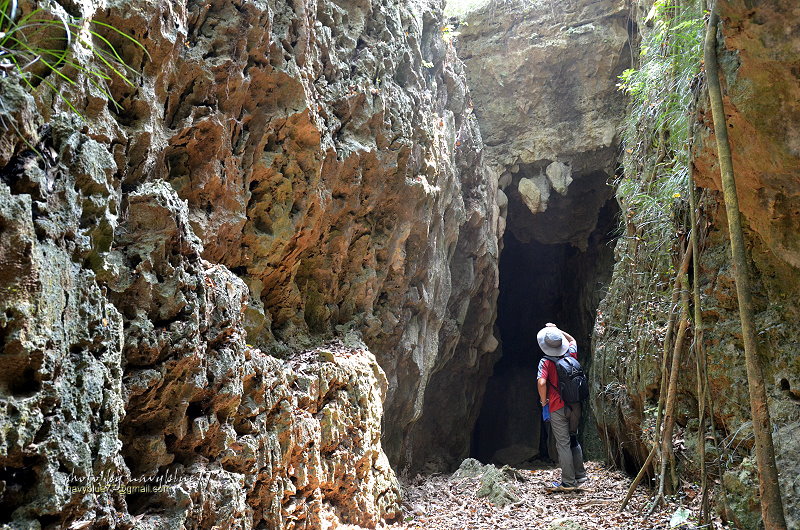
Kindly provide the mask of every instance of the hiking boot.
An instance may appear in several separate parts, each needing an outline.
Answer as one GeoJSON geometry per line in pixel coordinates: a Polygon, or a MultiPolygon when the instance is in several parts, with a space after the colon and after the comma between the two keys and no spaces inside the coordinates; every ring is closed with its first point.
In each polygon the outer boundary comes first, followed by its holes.
{"type": "Polygon", "coordinates": [[[582,478],[577,478],[576,481],[579,487],[586,483],[589,479],[588,477],[580,477],[582,478]]]}
{"type": "Polygon", "coordinates": [[[553,482],[551,487],[548,488],[549,491],[556,492],[572,492],[577,490],[579,488],[576,486],[572,486],[564,485],[557,482],[553,482]]]}

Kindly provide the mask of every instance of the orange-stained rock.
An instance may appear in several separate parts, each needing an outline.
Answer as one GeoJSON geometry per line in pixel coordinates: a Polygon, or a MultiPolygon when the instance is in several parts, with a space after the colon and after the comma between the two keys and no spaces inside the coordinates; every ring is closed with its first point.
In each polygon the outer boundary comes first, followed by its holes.
{"type": "Polygon", "coordinates": [[[496,177],[483,168],[481,143],[460,64],[452,47],[440,38],[440,9],[425,2],[164,2],[151,0],[70,3],[76,15],[113,25],[139,41],[149,54],[108,27],[99,29],[134,70],[132,86],[113,77],[108,89],[122,107],[115,108],[77,72],[77,82],[58,88],[84,115],[79,120],[61,98],[42,90],[34,101],[18,97],[9,114],[44,155],[40,159],[10,132],[3,133],[0,151],[4,175],[0,187],[0,249],[6,249],[0,279],[0,334],[6,358],[0,370],[2,420],[0,463],[7,470],[0,522],[42,519],[68,526],[73,522],[142,528],[169,525],[314,528],[336,521],[372,526],[398,512],[398,491],[390,461],[404,469],[415,468],[420,453],[459,461],[467,453],[474,414],[463,399],[429,404],[428,384],[436,373],[454,364],[464,377],[447,383],[455,395],[483,385],[497,344],[492,335],[497,289],[497,236],[496,177]],[[167,491],[119,493],[70,488],[155,474],[175,473],[167,491]],[[444,410],[459,428],[447,437],[429,438],[413,425],[444,410]],[[307,359],[301,354],[336,336],[349,339],[331,359],[307,359]]]}

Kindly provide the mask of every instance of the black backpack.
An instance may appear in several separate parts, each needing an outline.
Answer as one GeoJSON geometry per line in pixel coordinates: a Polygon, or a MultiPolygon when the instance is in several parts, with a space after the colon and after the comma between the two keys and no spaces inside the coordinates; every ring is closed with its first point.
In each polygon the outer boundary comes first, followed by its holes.
{"type": "Polygon", "coordinates": [[[580,364],[575,358],[568,354],[561,357],[553,357],[547,356],[556,366],[559,384],[558,392],[565,403],[574,403],[583,401],[587,399],[589,395],[588,382],[580,364]]]}

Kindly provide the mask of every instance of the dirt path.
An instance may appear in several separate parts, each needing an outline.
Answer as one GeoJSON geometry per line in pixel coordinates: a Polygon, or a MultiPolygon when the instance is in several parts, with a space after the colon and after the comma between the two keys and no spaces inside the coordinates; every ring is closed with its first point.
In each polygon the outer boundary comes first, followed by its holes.
{"type": "MultiPolygon", "coordinates": [[[[449,475],[418,477],[404,484],[405,508],[404,520],[387,528],[394,530],[419,529],[439,530],[444,529],[557,529],[561,530],[618,529],[643,529],[670,528],[670,520],[682,504],[696,517],[698,501],[696,488],[688,486],[669,504],[648,517],[644,515],[648,507],[651,492],[639,486],[624,513],[620,514],[617,510],[628,489],[631,479],[620,472],[606,469],[601,463],[589,462],[587,468],[590,478],[584,491],[579,493],[547,493],[544,487],[560,477],[559,469],[547,468],[519,471],[518,478],[510,483],[520,501],[504,507],[499,507],[476,495],[481,487],[481,478],[460,478],[449,475]]],[[[695,528],[695,523],[681,528],[695,528]]],[[[723,528],[717,522],[713,528],[723,528]]]]}

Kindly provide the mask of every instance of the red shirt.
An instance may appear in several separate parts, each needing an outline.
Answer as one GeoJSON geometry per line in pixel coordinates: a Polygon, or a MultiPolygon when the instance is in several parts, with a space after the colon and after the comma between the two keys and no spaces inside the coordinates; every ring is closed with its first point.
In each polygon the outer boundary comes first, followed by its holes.
{"type": "MultiPolygon", "coordinates": [[[[554,362],[544,356],[540,361],[538,367],[538,379],[543,378],[547,380],[547,398],[549,401],[549,409],[551,413],[559,410],[564,407],[564,403],[558,391],[558,376],[556,367],[554,362]]],[[[577,346],[575,342],[571,342],[567,351],[568,354],[577,360],[577,346]]]]}

